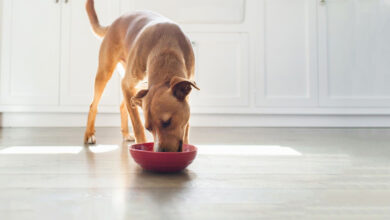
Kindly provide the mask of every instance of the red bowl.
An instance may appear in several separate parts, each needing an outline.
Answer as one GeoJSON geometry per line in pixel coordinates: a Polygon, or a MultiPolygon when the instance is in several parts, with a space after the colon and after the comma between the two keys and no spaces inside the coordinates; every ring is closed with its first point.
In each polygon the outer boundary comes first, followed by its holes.
{"type": "Polygon", "coordinates": [[[183,144],[183,152],[154,152],[153,147],[154,143],[150,142],[150,143],[135,144],[130,147],[130,152],[135,161],[140,165],[143,169],[158,172],[177,172],[182,170],[186,168],[193,161],[196,156],[197,152],[197,148],[193,145],[183,144]]]}

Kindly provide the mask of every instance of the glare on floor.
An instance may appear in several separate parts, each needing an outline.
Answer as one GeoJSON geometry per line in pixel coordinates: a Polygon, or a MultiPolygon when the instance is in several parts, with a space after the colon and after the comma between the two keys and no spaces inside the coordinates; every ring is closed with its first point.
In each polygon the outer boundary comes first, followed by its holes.
{"type": "Polygon", "coordinates": [[[290,147],[275,145],[197,145],[199,154],[210,155],[230,155],[261,156],[301,156],[302,154],[290,147]]]}
{"type": "MultiPolygon", "coordinates": [[[[0,154],[77,154],[81,152],[83,148],[86,148],[83,146],[12,146],[7,148],[3,149],[0,150],[0,154]]],[[[94,145],[92,146],[88,146],[88,148],[91,152],[96,153],[102,153],[112,151],[118,149],[118,145],[94,145]]]]}
{"type": "Polygon", "coordinates": [[[90,146],[88,147],[91,152],[96,153],[102,153],[112,151],[118,149],[118,145],[96,145],[94,146],[90,146]]]}
{"type": "MultiPolygon", "coordinates": [[[[210,155],[225,155],[266,156],[301,156],[302,154],[290,147],[275,145],[197,145],[199,154],[210,155]]],[[[82,146],[12,146],[0,150],[0,154],[77,154],[81,152],[84,147],[82,146]]],[[[116,145],[94,145],[87,148],[94,153],[102,153],[116,150],[120,146],[116,145]]]]}
{"type": "Polygon", "coordinates": [[[79,153],[82,149],[82,147],[80,146],[13,146],[0,150],[0,154],[75,154],[79,153]]]}

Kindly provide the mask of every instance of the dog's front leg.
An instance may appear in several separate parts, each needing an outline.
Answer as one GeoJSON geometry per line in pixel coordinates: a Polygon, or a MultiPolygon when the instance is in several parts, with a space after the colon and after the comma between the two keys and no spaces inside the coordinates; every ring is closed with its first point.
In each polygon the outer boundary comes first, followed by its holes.
{"type": "Polygon", "coordinates": [[[133,141],[135,140],[133,136],[129,133],[128,124],[128,111],[126,107],[126,104],[124,100],[122,100],[122,102],[120,106],[121,124],[121,132],[123,137],[123,141],[133,141]]]}
{"type": "Polygon", "coordinates": [[[189,135],[189,124],[188,122],[185,129],[185,133],[183,141],[184,144],[188,144],[189,142],[189,137],[188,139],[189,135]]]}
{"type": "Polygon", "coordinates": [[[136,141],[136,143],[142,143],[146,142],[146,139],[144,127],[141,120],[140,121],[140,116],[137,107],[133,108],[132,107],[131,103],[131,99],[136,93],[135,85],[136,86],[138,82],[134,82],[130,79],[129,81],[126,77],[122,79],[122,90],[127,109],[129,113],[131,120],[136,141]]]}

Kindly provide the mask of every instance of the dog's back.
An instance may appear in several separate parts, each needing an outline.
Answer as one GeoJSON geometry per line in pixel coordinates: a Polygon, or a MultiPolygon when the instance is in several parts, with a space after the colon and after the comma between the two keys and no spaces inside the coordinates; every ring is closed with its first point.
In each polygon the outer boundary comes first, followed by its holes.
{"type": "Polygon", "coordinates": [[[109,26],[104,27],[100,25],[96,14],[92,0],[88,0],[86,6],[91,25],[96,35],[107,38],[110,43],[109,47],[119,48],[115,51],[120,52],[120,60],[124,63],[135,61],[128,60],[132,58],[131,54],[133,53],[133,59],[144,58],[136,61],[137,64],[135,72],[144,72],[146,69],[147,59],[154,49],[158,51],[171,50],[176,50],[179,56],[183,57],[186,67],[185,67],[189,78],[192,78],[194,70],[194,55],[191,43],[178,25],[169,19],[157,13],[149,11],[137,11],[123,15],[118,18],[109,26]]]}

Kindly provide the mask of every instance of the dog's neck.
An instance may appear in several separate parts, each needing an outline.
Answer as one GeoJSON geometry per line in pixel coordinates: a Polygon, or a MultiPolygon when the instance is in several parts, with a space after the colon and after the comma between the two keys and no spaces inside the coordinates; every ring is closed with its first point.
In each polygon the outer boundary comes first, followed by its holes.
{"type": "Polygon", "coordinates": [[[157,53],[151,53],[148,59],[147,65],[148,83],[149,87],[157,84],[166,83],[169,85],[170,80],[175,76],[179,76],[185,78],[187,78],[184,59],[182,55],[178,50],[172,49],[166,49],[160,51],[157,53]]]}

